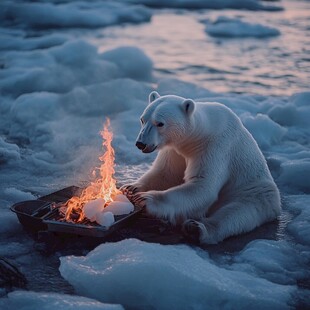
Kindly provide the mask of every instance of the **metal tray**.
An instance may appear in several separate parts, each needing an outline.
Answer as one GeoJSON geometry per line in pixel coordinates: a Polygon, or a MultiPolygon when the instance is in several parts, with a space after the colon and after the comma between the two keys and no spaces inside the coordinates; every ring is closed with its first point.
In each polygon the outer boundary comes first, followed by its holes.
{"type": "Polygon", "coordinates": [[[143,210],[140,208],[136,208],[136,206],[134,211],[127,215],[115,216],[115,222],[109,227],[101,226],[95,223],[91,223],[87,221],[87,223],[82,222],[81,224],[77,223],[62,222],[55,220],[53,215],[49,215],[43,222],[48,226],[48,231],[61,233],[72,234],[83,236],[102,238],[128,224],[134,220],[139,214],[143,210]]]}
{"type": "Polygon", "coordinates": [[[86,220],[79,224],[60,221],[59,206],[66,201],[75,195],[79,195],[83,189],[75,186],[71,186],[48,195],[40,197],[38,200],[32,200],[20,202],[15,204],[11,207],[11,211],[17,214],[19,220],[26,230],[35,231],[46,231],[83,236],[87,236],[101,238],[106,236],[116,230],[127,225],[135,219],[143,209],[136,206],[134,207],[134,211],[126,215],[115,216],[115,223],[108,228],[86,220]]]}

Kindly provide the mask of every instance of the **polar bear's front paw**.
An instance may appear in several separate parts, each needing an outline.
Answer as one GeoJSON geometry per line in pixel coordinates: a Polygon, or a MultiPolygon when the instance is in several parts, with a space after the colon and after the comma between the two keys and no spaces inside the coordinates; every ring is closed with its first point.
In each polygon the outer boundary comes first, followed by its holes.
{"type": "Polygon", "coordinates": [[[153,204],[154,199],[153,195],[148,192],[138,192],[132,196],[131,201],[136,205],[140,207],[146,207],[149,212],[149,208],[151,208],[153,204]]]}
{"type": "Polygon", "coordinates": [[[136,184],[131,184],[123,185],[120,189],[124,195],[130,197],[137,193],[138,192],[142,191],[142,186],[140,184],[134,183],[136,184]]]}
{"type": "Polygon", "coordinates": [[[188,220],[187,220],[183,223],[182,230],[185,237],[191,242],[199,244],[201,241],[202,235],[203,237],[206,233],[206,229],[203,223],[190,219],[188,220]]]}

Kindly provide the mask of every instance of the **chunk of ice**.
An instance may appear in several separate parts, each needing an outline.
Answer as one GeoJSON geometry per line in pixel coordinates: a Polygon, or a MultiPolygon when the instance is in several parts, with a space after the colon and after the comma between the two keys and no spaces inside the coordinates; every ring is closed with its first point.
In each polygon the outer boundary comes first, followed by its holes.
{"type": "Polygon", "coordinates": [[[119,194],[115,196],[114,201],[125,202],[130,203],[130,202],[126,195],[120,194],[119,194]]]}
{"type": "Polygon", "coordinates": [[[84,213],[87,218],[92,222],[96,221],[99,224],[103,226],[109,227],[115,222],[114,215],[123,215],[131,213],[134,209],[134,207],[125,195],[120,194],[115,197],[115,201],[111,202],[108,206],[104,208],[105,204],[105,200],[103,198],[99,198],[91,201],[85,204],[84,209],[84,213]]]}
{"type": "Polygon", "coordinates": [[[129,202],[113,201],[104,209],[104,212],[108,212],[109,211],[113,213],[115,215],[123,215],[128,214],[134,210],[134,206],[129,202]]]}
{"type": "Polygon", "coordinates": [[[84,213],[87,218],[91,221],[95,221],[96,219],[96,214],[100,212],[104,209],[105,201],[103,198],[98,198],[98,199],[90,201],[84,205],[84,213]]]}
{"type": "Polygon", "coordinates": [[[61,275],[72,285],[78,293],[102,302],[122,304],[127,309],[219,309],[223,308],[230,309],[244,309],[251,308],[254,304],[256,309],[290,309],[289,304],[296,291],[296,287],[292,285],[280,285],[264,279],[257,275],[253,276],[246,272],[230,270],[225,266],[218,266],[206,255],[201,258],[194,249],[183,245],[179,246],[154,244],[132,239],[127,239],[120,242],[102,244],[84,257],[69,256],[60,258],[61,263],[60,268],[61,275]]]}
{"type": "Polygon", "coordinates": [[[96,215],[96,222],[102,226],[110,227],[115,221],[114,216],[112,212],[98,212],[96,215]]]}

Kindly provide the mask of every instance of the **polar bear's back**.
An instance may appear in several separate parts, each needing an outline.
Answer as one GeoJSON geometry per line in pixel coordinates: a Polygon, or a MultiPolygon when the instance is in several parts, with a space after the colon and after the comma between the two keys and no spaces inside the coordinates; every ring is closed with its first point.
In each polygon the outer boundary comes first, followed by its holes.
{"type": "Polygon", "coordinates": [[[199,114],[200,124],[205,127],[206,138],[213,134],[213,143],[218,146],[218,153],[226,153],[229,159],[228,168],[230,172],[231,181],[235,182],[236,186],[240,186],[240,183],[249,183],[257,181],[259,179],[271,180],[273,181],[265,159],[258,145],[252,135],[244,126],[239,118],[231,109],[220,103],[214,102],[197,102],[196,107],[196,114],[199,114]]]}

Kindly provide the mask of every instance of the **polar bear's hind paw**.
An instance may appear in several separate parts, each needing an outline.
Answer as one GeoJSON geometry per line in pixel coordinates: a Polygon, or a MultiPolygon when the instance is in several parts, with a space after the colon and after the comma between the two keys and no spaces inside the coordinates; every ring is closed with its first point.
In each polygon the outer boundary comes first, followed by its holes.
{"type": "Polygon", "coordinates": [[[190,219],[188,220],[186,220],[183,224],[182,231],[186,239],[188,239],[190,242],[198,244],[200,243],[200,238],[204,227],[204,229],[205,229],[204,225],[201,223],[197,221],[190,219]]]}

